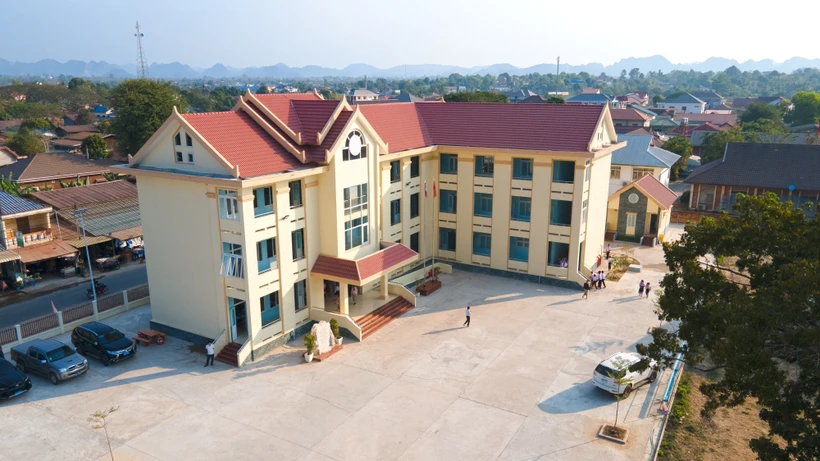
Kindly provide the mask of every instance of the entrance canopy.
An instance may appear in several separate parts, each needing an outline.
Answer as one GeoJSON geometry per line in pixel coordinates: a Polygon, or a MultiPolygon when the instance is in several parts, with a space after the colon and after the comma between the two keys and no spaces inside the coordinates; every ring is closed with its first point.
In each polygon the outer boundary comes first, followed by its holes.
{"type": "Polygon", "coordinates": [[[419,254],[402,244],[389,242],[380,242],[381,249],[374,253],[356,260],[352,260],[322,255],[318,257],[311,270],[311,274],[320,276],[326,279],[360,286],[370,282],[384,274],[417,260],[419,254]]]}

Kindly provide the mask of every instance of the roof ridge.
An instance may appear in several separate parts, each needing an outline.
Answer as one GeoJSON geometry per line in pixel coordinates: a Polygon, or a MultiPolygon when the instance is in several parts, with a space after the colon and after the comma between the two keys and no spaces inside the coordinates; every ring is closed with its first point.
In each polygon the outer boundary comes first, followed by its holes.
{"type": "Polygon", "coordinates": [[[661,181],[657,179],[654,175],[648,174],[649,175],[645,175],[637,181],[635,182],[639,182],[642,181],[645,177],[650,177],[656,182],[662,186],[669,191],[677,195],[677,193],[667,186],[661,181]]]}

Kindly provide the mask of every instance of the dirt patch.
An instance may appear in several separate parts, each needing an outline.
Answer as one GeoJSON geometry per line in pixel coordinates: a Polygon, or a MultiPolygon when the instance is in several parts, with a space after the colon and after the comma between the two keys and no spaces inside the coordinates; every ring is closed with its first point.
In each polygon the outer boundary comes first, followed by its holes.
{"type": "Polygon", "coordinates": [[[760,407],[756,401],[750,399],[742,405],[734,408],[720,408],[711,419],[705,419],[699,414],[708,399],[698,390],[701,384],[709,381],[706,377],[690,372],[685,372],[689,382],[688,406],[679,421],[671,415],[658,459],[678,461],[753,461],[758,459],[749,447],[749,440],[767,434],[768,425],[758,418],[760,407]]]}
{"type": "Polygon", "coordinates": [[[631,256],[625,255],[618,255],[613,257],[611,261],[612,265],[610,270],[606,273],[606,280],[611,281],[616,281],[620,280],[628,269],[629,266],[633,264],[640,264],[640,262],[631,256]]]}

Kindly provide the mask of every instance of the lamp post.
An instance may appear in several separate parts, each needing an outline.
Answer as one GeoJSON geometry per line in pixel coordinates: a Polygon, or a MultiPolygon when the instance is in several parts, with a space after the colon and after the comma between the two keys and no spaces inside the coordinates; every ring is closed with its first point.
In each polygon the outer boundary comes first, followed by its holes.
{"type": "Polygon", "coordinates": [[[90,258],[87,242],[86,233],[84,226],[84,222],[83,215],[88,209],[74,209],[74,215],[78,217],[82,231],[87,261],[92,288],[93,300],[96,304],[97,300],[96,285],[95,286],[92,265],[90,258]]]}

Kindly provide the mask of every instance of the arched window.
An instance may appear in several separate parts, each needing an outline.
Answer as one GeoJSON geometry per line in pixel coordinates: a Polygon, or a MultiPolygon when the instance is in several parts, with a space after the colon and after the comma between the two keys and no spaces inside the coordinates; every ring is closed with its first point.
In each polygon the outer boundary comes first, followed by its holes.
{"type": "Polygon", "coordinates": [[[364,137],[358,130],[353,130],[347,137],[343,151],[343,161],[353,160],[367,157],[367,146],[364,137]]]}

